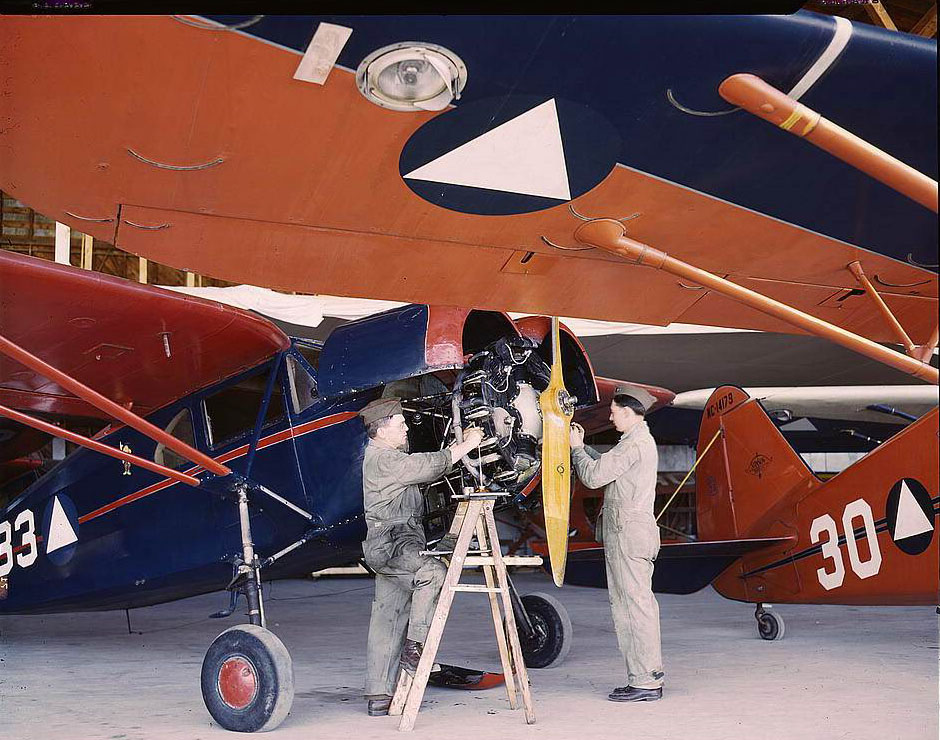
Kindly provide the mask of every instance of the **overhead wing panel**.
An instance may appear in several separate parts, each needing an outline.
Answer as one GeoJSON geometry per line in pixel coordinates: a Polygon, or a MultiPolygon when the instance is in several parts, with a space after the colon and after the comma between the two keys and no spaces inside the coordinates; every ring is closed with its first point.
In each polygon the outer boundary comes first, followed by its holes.
{"type": "MultiPolygon", "coordinates": [[[[543,246],[540,251],[476,245],[463,242],[463,233],[446,242],[281,223],[272,223],[124,205],[121,219],[150,225],[167,224],[164,229],[130,230],[122,223],[118,242],[148,256],[234,282],[249,276],[258,283],[286,290],[292,289],[402,301],[571,316],[662,325],[677,322],[800,334],[792,325],[650,268],[632,265],[595,250],[565,253],[543,246]],[[232,260],[231,254],[242,254],[242,260],[232,260]]],[[[850,294],[856,288],[850,279],[841,280],[833,262],[827,267],[812,266],[834,282],[823,284],[729,276],[733,281],[877,341],[892,342],[896,339],[867,296],[850,294]]],[[[882,293],[915,342],[925,342],[934,326],[937,278],[879,256],[868,255],[865,264],[880,264],[884,281],[913,280],[906,293],[882,293]]],[[[859,250],[843,245],[840,258],[850,263],[859,250]]],[[[795,259],[802,245],[788,256],[795,259]]]]}
{"type": "MultiPolygon", "coordinates": [[[[682,314],[702,296],[648,270],[626,268],[593,251],[566,251],[580,222],[562,199],[540,198],[512,190],[515,173],[486,170],[485,187],[408,178],[433,161],[443,167],[449,153],[499,131],[525,137],[519,122],[530,111],[545,110],[557,117],[573,208],[590,217],[627,218],[629,236],[713,272],[796,285],[786,301],[806,305],[803,286],[856,287],[847,265],[857,259],[888,295],[937,296],[937,273],[904,260],[932,264],[937,220],[930,213],[824,154],[743,114],[703,118],[682,111],[683,103],[701,111],[726,107],[716,88],[726,75],[749,70],[788,90],[829,46],[835,26],[831,18],[790,17],[446,20],[429,17],[342,19],[354,33],[324,85],[301,82],[292,77],[317,18],[265,19],[246,32],[193,27],[169,17],[6,19],[0,54],[12,95],[0,134],[0,173],[5,190],[53,218],[155,260],[230,280],[301,291],[662,324],[682,314]],[[426,42],[450,44],[467,61],[470,81],[459,102],[442,112],[400,113],[375,106],[360,95],[350,68],[377,45],[413,38],[418,32],[426,42]],[[55,86],[46,83],[49,69],[56,70],[55,86]]],[[[843,54],[807,94],[807,103],[929,174],[935,160],[935,46],[921,39],[856,30],[843,54]],[[904,104],[884,106],[887,95],[904,104]]],[[[741,327],[745,310],[718,311],[708,322],[741,327]]],[[[871,324],[870,339],[891,340],[881,324],[871,324]]],[[[760,320],[760,327],[790,332],[788,325],[760,320]]]]}
{"type": "MultiPolygon", "coordinates": [[[[143,414],[257,363],[289,345],[287,337],[267,320],[228,306],[34,258],[0,251],[0,334],[55,367],[120,404],[132,404],[135,412],[143,414]]],[[[0,354],[0,402],[14,407],[53,414],[97,416],[101,413],[42,376],[0,354]]]]}

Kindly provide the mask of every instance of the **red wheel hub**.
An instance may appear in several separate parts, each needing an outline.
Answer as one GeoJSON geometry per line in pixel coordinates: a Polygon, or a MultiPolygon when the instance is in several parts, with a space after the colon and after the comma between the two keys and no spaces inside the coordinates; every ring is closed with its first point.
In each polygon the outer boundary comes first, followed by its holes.
{"type": "Polygon", "coordinates": [[[227,659],[221,666],[218,676],[218,692],[224,703],[233,709],[240,710],[249,706],[257,695],[258,683],[256,669],[250,661],[241,656],[234,656],[227,659]]]}

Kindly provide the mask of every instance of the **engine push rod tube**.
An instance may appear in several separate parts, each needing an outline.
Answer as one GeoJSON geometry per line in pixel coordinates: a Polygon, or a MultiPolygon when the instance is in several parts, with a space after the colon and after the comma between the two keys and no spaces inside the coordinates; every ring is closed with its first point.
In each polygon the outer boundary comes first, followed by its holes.
{"type": "Polygon", "coordinates": [[[696,283],[747,306],[798,327],[814,335],[823,337],[840,345],[933,384],[940,382],[939,370],[917,359],[896,352],[870,340],[704,270],[672,257],[661,251],[625,236],[625,227],[619,222],[611,219],[598,219],[582,224],[575,232],[575,238],[582,244],[595,247],[622,257],[632,263],[660,269],[691,282],[696,283]]]}

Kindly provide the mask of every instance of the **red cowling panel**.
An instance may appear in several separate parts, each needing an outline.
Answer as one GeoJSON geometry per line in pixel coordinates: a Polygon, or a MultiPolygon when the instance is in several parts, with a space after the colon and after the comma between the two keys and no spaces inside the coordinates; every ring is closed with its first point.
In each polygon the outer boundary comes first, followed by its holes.
{"type": "MultiPolygon", "coordinates": [[[[118,403],[131,405],[142,416],[183,396],[254,365],[290,344],[285,334],[267,320],[235,308],[120,279],[7,252],[0,252],[0,334],[48,363],[118,403]]],[[[5,356],[0,354],[0,403],[19,409],[55,414],[101,416],[100,412],[47,379],[5,356]]]]}
{"type": "Polygon", "coordinates": [[[425,359],[429,367],[443,366],[448,367],[461,366],[463,362],[463,353],[462,335],[464,323],[470,311],[463,308],[428,306],[428,323],[425,344],[425,359]]]}

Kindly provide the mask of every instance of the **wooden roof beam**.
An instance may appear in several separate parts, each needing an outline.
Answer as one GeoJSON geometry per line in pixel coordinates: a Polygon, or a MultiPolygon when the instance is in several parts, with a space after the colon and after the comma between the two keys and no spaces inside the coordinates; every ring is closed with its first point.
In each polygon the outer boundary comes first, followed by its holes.
{"type": "Polygon", "coordinates": [[[910,32],[910,33],[927,38],[931,38],[937,36],[937,4],[935,3],[925,14],[922,18],[915,23],[910,32]]]}
{"type": "Polygon", "coordinates": [[[874,2],[869,2],[864,5],[865,10],[875,25],[880,26],[889,30],[898,31],[897,26],[891,18],[887,11],[879,0],[874,0],[874,2]]]}

